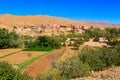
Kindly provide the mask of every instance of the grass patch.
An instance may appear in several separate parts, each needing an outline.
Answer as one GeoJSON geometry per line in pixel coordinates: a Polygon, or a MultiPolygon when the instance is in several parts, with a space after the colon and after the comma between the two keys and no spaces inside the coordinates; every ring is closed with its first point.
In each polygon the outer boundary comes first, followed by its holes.
{"type": "Polygon", "coordinates": [[[8,56],[12,55],[16,53],[20,52],[22,51],[16,51],[18,52],[14,52],[0,57],[0,58],[4,58],[8,56]]]}
{"type": "Polygon", "coordinates": [[[22,51],[51,51],[55,48],[47,47],[41,47],[39,48],[27,48],[22,51]]]}

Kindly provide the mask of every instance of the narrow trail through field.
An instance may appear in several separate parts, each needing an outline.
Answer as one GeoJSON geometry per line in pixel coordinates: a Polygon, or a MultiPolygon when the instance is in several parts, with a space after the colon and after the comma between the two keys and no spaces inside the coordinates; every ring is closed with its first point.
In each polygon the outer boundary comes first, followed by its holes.
{"type": "Polygon", "coordinates": [[[41,73],[45,73],[49,71],[53,63],[57,61],[62,54],[63,54],[66,49],[65,48],[61,48],[61,49],[56,50],[49,55],[45,57],[43,57],[43,58],[38,60],[27,67],[25,71],[30,74],[30,75],[34,77],[38,74],[41,73]]]}
{"type": "Polygon", "coordinates": [[[66,47],[66,50],[59,60],[60,61],[64,61],[70,57],[71,57],[78,54],[79,53],[80,53],[84,46],[85,45],[81,45],[78,50],[71,49],[74,47],[66,47]]]}

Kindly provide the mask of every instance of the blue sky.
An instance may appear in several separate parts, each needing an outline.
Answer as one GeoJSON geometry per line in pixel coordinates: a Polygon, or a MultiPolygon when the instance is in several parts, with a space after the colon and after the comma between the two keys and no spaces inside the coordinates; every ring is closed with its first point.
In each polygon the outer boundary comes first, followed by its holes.
{"type": "Polygon", "coordinates": [[[47,15],[66,18],[77,20],[93,21],[97,21],[104,22],[102,21],[113,23],[120,24],[120,0],[0,0],[0,14],[6,14],[23,15],[47,15]]]}

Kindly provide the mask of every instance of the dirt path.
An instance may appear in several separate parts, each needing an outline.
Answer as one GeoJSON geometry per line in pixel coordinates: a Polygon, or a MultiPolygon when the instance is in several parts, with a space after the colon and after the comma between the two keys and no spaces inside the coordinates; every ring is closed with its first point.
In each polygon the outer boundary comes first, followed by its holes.
{"type": "Polygon", "coordinates": [[[71,57],[79,53],[80,51],[81,53],[82,48],[83,50],[84,45],[81,45],[79,48],[79,50],[72,50],[73,47],[66,47],[66,50],[59,60],[60,61],[64,61],[70,57],[71,57]]]}
{"type": "Polygon", "coordinates": [[[61,48],[61,49],[56,50],[46,57],[43,58],[33,63],[27,67],[25,71],[30,74],[30,75],[34,77],[35,76],[40,73],[46,73],[49,69],[50,71],[51,65],[52,67],[53,62],[57,61],[61,55],[65,50],[65,48],[61,48]]]}

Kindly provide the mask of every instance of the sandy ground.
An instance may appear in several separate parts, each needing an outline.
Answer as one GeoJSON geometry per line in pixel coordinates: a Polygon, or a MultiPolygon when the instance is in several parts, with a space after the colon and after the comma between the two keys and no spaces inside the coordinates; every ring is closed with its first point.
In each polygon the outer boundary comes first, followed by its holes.
{"type": "Polygon", "coordinates": [[[49,55],[33,63],[27,67],[25,71],[31,75],[32,76],[36,76],[36,75],[41,73],[45,73],[49,71],[53,63],[58,60],[61,55],[65,49],[66,48],[62,48],[54,51],[49,55]]]}
{"type": "Polygon", "coordinates": [[[8,54],[19,51],[23,50],[21,49],[0,49],[0,57],[1,57],[8,54]]]}
{"type": "Polygon", "coordinates": [[[41,54],[41,55],[47,52],[35,52],[25,51],[21,51],[23,52],[19,52],[15,54],[8,56],[4,58],[1,58],[0,61],[6,61],[10,63],[11,64],[19,64],[25,61],[32,59],[32,58],[37,56],[41,54]]]}

